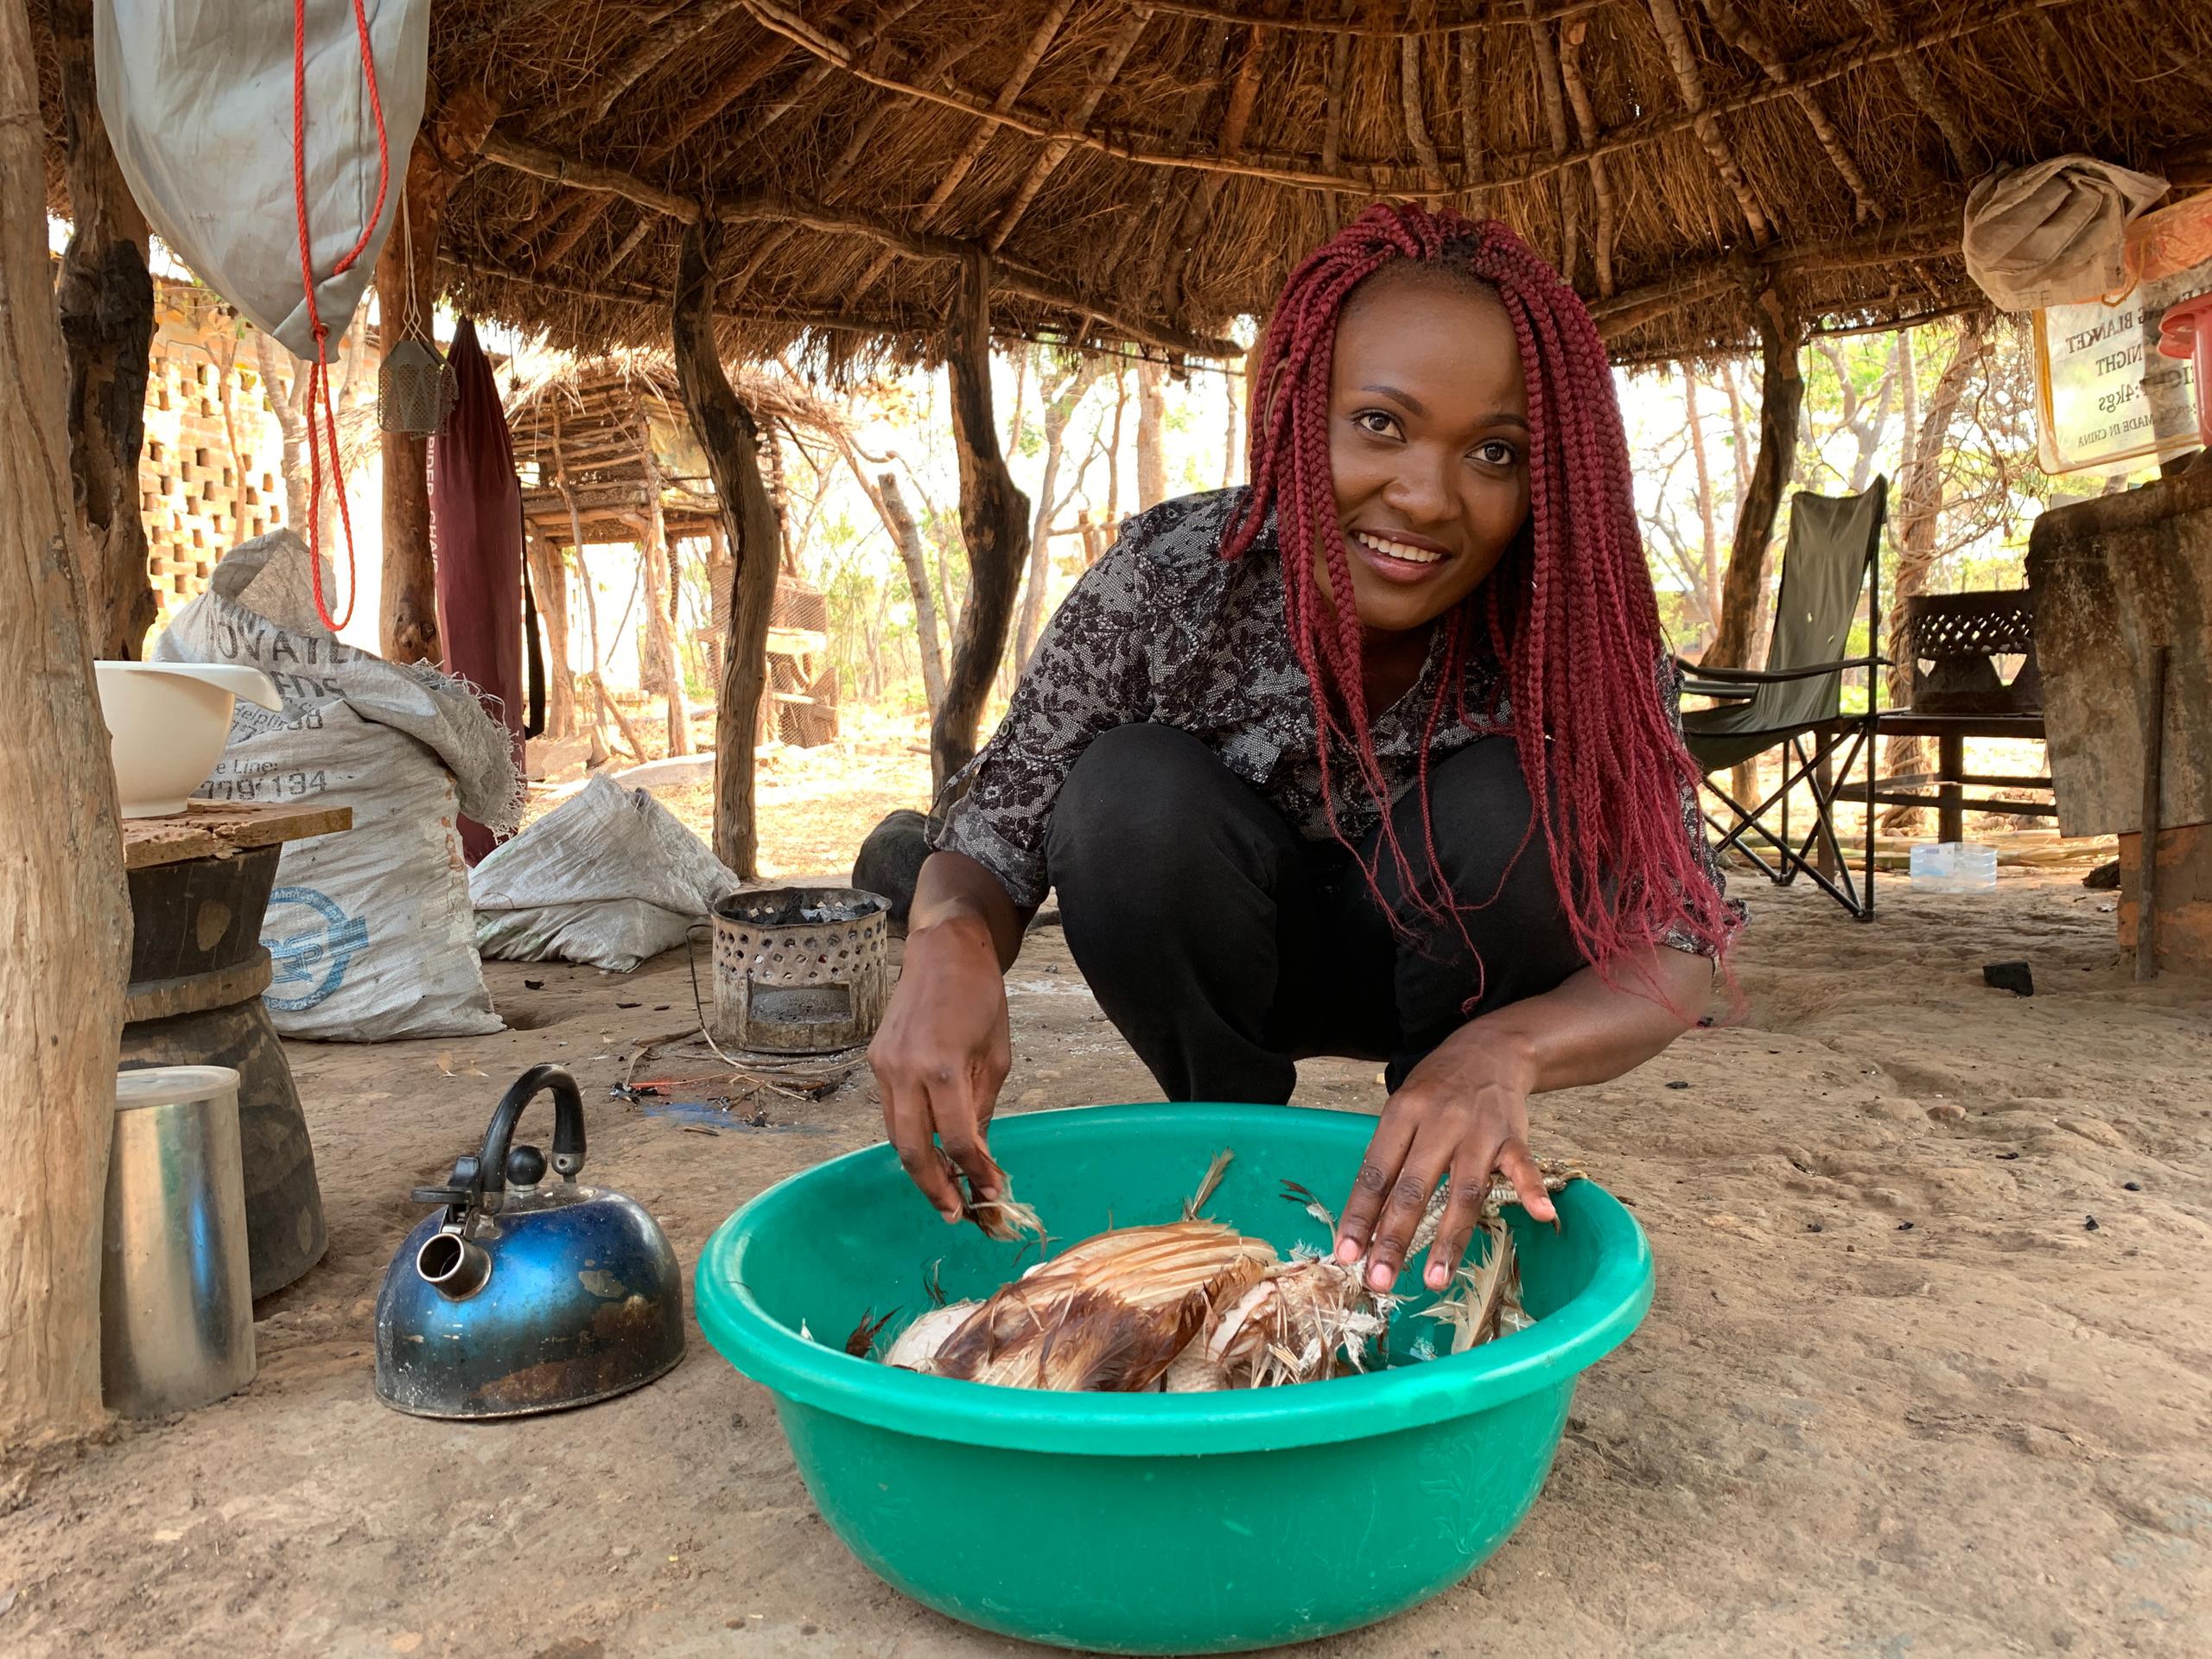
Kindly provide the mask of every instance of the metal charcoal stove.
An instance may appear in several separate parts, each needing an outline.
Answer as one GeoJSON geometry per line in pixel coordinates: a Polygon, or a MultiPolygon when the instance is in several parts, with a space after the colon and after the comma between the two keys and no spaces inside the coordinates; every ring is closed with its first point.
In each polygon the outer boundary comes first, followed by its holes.
{"type": "Polygon", "coordinates": [[[735,894],[717,905],[714,915],[714,1003],[712,1035],[723,1046],[771,1054],[825,1053],[866,1045],[880,1024],[887,996],[887,902],[878,895],[854,888],[823,887],[766,889],[735,894]]]}

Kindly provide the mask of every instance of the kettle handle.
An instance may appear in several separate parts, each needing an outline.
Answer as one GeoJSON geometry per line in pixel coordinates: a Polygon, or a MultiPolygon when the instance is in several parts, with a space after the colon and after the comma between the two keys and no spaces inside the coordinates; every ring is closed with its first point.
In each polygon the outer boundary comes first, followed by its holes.
{"type": "Polygon", "coordinates": [[[479,1179],[483,1191],[493,1195],[504,1194],[507,1154],[514,1128],[523,1110],[540,1092],[551,1091],[556,1119],[551,1166],[563,1178],[573,1179],[583,1166],[586,1142],[583,1109],[577,1085],[565,1068],[543,1063],[523,1073],[502,1096],[493,1114],[479,1158],[479,1179]]]}

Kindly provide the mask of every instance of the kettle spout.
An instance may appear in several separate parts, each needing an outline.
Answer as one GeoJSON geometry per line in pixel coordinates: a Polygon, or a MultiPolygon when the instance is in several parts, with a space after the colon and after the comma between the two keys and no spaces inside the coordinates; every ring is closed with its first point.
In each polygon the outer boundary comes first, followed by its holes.
{"type": "Polygon", "coordinates": [[[418,1250],[415,1267],[423,1280],[449,1301],[462,1301],[478,1293],[491,1276],[492,1261],[488,1253],[480,1245],[456,1234],[441,1231],[428,1238],[418,1250]]]}

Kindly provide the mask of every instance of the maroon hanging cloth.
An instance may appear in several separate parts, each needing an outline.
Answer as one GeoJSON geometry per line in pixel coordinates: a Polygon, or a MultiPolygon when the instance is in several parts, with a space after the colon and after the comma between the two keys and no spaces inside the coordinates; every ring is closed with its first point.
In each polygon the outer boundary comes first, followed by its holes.
{"type": "MultiPolygon", "coordinates": [[[[512,734],[516,765],[524,765],[524,703],[521,509],[511,442],[491,363],[480,346],[473,321],[462,320],[448,358],[454,379],[454,398],[446,421],[433,440],[431,496],[439,627],[446,671],[467,680],[498,704],[491,709],[512,734]]],[[[497,843],[493,831],[463,816],[460,826],[466,861],[472,868],[497,843]]]]}

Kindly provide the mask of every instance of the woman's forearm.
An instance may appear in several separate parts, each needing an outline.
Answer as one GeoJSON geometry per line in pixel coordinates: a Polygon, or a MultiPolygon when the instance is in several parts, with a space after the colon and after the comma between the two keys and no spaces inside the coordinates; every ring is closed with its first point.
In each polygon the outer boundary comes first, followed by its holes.
{"type": "Polygon", "coordinates": [[[1001,972],[1011,966],[1019,953],[1025,929],[1034,907],[1018,907],[998,879],[985,866],[962,853],[939,850],[924,862],[909,914],[909,938],[929,928],[976,929],[978,939],[987,939],[996,956],[1001,972]]]}
{"type": "Polygon", "coordinates": [[[1699,1017],[1711,991],[1712,963],[1702,957],[1659,945],[1642,963],[1624,962],[1615,966],[1611,985],[1586,967],[1551,991],[1509,1005],[1470,1022],[1453,1040],[1474,1041],[1511,1056],[1530,1094],[1609,1081],[1660,1053],[1699,1017]]]}

